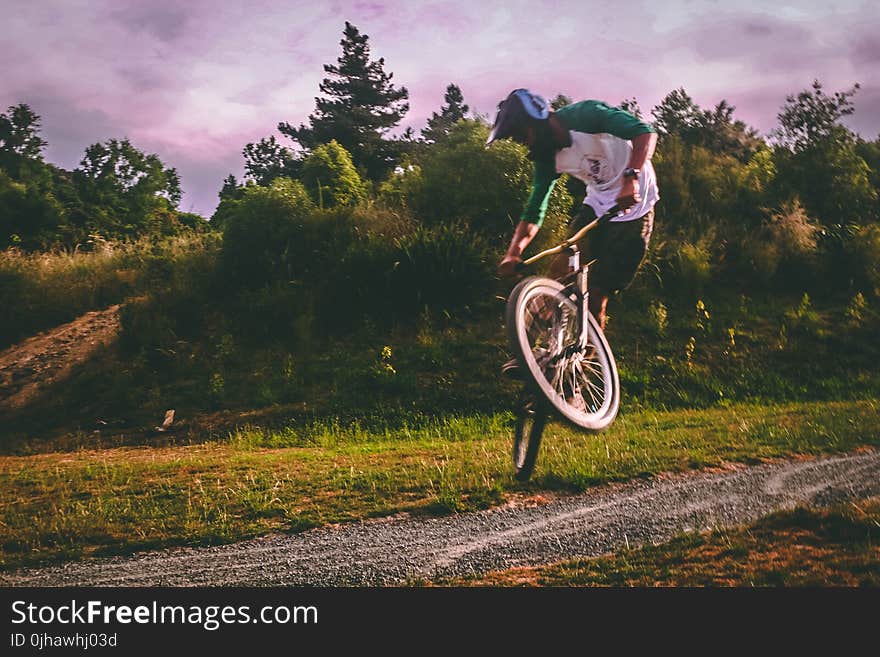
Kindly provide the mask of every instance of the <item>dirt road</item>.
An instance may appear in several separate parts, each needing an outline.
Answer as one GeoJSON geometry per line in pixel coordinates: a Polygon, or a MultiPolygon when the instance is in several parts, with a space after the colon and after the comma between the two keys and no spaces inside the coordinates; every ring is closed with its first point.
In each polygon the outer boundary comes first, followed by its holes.
{"type": "Polygon", "coordinates": [[[239,585],[398,586],[412,582],[557,561],[573,557],[596,556],[620,547],[665,541],[677,533],[747,523],[773,511],[800,505],[825,506],[831,503],[880,495],[880,451],[865,450],[847,455],[769,463],[722,472],[672,476],[608,486],[532,507],[515,506],[433,519],[404,518],[366,521],[292,535],[276,535],[241,543],[217,547],[166,550],[132,556],[73,563],[60,566],[0,573],[0,584],[8,586],[200,586],[239,585]]]}

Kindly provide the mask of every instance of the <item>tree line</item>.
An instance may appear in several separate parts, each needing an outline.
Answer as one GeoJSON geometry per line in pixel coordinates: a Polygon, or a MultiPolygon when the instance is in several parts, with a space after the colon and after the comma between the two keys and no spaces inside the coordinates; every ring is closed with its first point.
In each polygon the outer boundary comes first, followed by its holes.
{"type": "MultiPolygon", "coordinates": [[[[371,53],[368,36],[346,21],[338,61],[325,65],[314,112],[302,124],[278,123],[277,130],[290,144],[270,136],[244,146],[244,181],[228,175],[219,192],[220,204],[209,222],[179,210],[180,180],[176,170],[122,138],[88,146],[79,167],[69,172],[44,162],[39,115],[23,103],[0,115],[0,247],[16,246],[30,250],[87,243],[90,235],[121,239],[147,234],[171,234],[185,230],[224,229],[255,198],[278,184],[317,211],[370,205],[407,213],[420,225],[459,224],[494,241],[515,223],[530,181],[530,164],[516,144],[502,143],[487,151],[480,142],[487,129],[486,118],[472,115],[459,86],[448,84],[440,111],[434,112],[418,135],[411,127],[398,136],[391,135],[409,110],[409,94],[371,53]]],[[[735,108],[725,99],[709,110],[698,106],[682,87],[671,92],[645,117],[635,98],[623,99],[618,105],[654,124],[661,137],[656,159],[662,199],[658,209],[658,227],[677,244],[688,247],[665,253],[668,267],[684,277],[719,264],[736,262],[772,277],[799,259],[804,267],[818,251],[838,254],[829,269],[842,265],[851,281],[853,252],[879,243],[880,137],[870,142],[846,128],[840,119],[851,114],[858,86],[828,94],[817,79],[809,89],[787,96],[779,112],[777,129],[765,137],[734,116],[735,108]]],[[[569,179],[558,191],[554,206],[561,217],[582,198],[583,187],[569,179]]],[[[562,92],[551,100],[556,109],[573,101],[562,92]]]]}

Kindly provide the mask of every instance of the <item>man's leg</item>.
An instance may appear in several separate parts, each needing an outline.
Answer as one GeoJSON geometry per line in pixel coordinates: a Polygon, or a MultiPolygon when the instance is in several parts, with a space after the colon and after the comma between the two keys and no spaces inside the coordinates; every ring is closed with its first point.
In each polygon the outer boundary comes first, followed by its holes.
{"type": "Polygon", "coordinates": [[[590,281],[589,288],[589,310],[598,322],[600,328],[604,332],[606,320],[606,311],[609,298],[608,293],[598,286],[594,285],[590,281]]]}
{"type": "Polygon", "coordinates": [[[653,227],[653,210],[640,218],[625,222],[612,222],[606,225],[600,250],[597,254],[599,261],[590,271],[589,278],[590,310],[604,332],[607,319],[606,310],[610,296],[630,286],[645,258],[653,227]]]}

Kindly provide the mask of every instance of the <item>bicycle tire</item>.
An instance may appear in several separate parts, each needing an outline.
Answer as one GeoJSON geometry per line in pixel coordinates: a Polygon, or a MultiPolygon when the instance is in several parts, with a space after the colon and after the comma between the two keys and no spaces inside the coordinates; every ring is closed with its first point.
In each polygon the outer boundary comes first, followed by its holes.
{"type": "Polygon", "coordinates": [[[529,481],[535,466],[543,432],[546,425],[547,417],[546,409],[534,399],[533,395],[525,391],[521,397],[516,410],[516,421],[514,442],[512,451],[515,478],[521,482],[529,481]]]}
{"type": "Polygon", "coordinates": [[[575,354],[558,361],[559,353],[579,335],[580,322],[573,296],[564,293],[565,287],[553,279],[535,276],[523,279],[509,295],[506,311],[506,324],[510,345],[529,385],[568,423],[585,430],[599,431],[609,426],[617,416],[620,399],[620,386],[616,363],[609,345],[595,318],[588,313],[588,332],[589,340],[587,353],[575,354]]]}

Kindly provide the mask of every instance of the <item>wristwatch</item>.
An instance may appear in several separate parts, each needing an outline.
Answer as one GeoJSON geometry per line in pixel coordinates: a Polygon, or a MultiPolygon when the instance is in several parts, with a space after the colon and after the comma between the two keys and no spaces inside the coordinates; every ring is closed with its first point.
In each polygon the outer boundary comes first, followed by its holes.
{"type": "Polygon", "coordinates": [[[622,176],[625,178],[638,178],[640,174],[640,169],[634,168],[626,168],[623,172],[622,176]]]}

